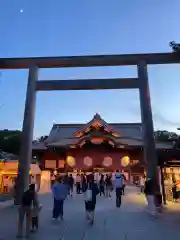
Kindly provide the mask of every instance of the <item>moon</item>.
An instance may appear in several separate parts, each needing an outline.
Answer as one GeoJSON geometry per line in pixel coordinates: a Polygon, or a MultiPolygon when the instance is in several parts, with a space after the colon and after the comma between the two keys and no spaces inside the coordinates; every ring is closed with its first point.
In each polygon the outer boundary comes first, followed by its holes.
{"type": "Polygon", "coordinates": [[[24,10],[22,9],[20,9],[20,11],[22,14],[24,10]]]}

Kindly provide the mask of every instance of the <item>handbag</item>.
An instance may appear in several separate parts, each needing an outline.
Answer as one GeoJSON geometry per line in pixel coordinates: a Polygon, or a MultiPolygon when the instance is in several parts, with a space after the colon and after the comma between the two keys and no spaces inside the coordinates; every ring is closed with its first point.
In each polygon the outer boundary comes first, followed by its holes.
{"type": "Polygon", "coordinates": [[[92,201],[92,190],[91,189],[87,189],[87,191],[85,193],[85,201],[92,201]]]}

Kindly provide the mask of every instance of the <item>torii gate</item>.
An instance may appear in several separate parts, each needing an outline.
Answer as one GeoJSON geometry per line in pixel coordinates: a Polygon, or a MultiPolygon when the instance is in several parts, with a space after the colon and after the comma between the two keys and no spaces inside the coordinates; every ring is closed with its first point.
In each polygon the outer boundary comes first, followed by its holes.
{"type": "Polygon", "coordinates": [[[86,90],[109,89],[139,89],[139,93],[143,134],[144,148],[144,157],[146,164],[147,172],[147,176],[151,178],[156,178],[157,163],[157,159],[155,145],[153,123],[150,97],[147,66],[149,64],[167,64],[180,63],[179,53],[173,52],[175,53],[161,53],[139,54],[111,55],[83,56],[61,57],[47,57],[25,58],[0,58],[0,69],[29,69],[29,73],[27,89],[24,115],[21,150],[19,162],[18,177],[18,196],[20,196],[29,183],[29,170],[32,154],[32,146],[34,122],[34,118],[36,98],[36,91],[69,90],[86,90]],[[68,80],[58,80],[38,81],[38,68],[57,68],[80,67],[109,66],[127,66],[129,65],[136,65],[137,67],[138,78],[128,78],[102,79],[68,80]]]}

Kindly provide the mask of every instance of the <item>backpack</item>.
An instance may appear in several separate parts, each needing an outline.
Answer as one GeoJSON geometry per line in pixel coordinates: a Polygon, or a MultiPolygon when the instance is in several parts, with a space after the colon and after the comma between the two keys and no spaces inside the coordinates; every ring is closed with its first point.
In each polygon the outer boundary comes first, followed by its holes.
{"type": "Polygon", "coordinates": [[[28,206],[29,208],[32,204],[34,199],[34,194],[29,190],[28,190],[24,192],[22,198],[22,205],[24,206],[28,206]]]}

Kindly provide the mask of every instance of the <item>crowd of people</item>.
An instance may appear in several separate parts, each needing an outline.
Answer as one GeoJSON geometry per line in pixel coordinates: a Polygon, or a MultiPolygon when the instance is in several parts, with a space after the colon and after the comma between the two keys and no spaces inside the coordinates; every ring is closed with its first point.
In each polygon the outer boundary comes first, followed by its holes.
{"type": "MultiPolygon", "coordinates": [[[[96,199],[98,194],[105,197],[111,198],[112,191],[115,190],[116,194],[116,207],[121,207],[121,197],[124,193],[125,185],[125,179],[124,175],[117,170],[113,179],[111,174],[100,174],[96,175],[92,174],[77,174],[75,178],[71,175],[57,176],[52,185],[52,193],[54,201],[54,204],[52,212],[52,218],[54,222],[59,219],[63,220],[64,212],[64,202],[68,197],[72,198],[74,193],[74,188],[76,188],[76,194],[84,194],[84,202],[86,217],[89,224],[93,225],[94,221],[94,214],[96,206],[96,199]]],[[[39,202],[38,197],[34,183],[29,186],[29,189],[24,192],[22,198],[21,203],[19,207],[19,213],[18,232],[17,237],[22,239],[23,235],[23,225],[24,219],[26,216],[26,237],[28,237],[30,232],[33,231],[38,230],[39,214],[43,206],[39,202]]]]}

